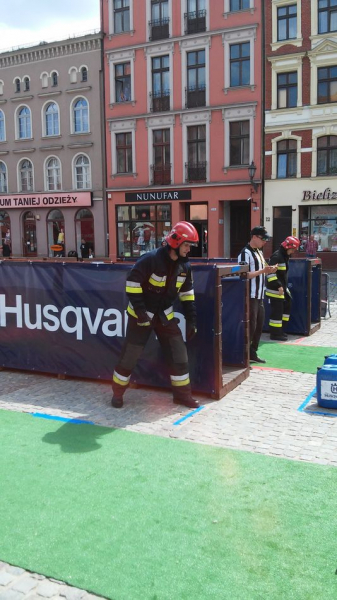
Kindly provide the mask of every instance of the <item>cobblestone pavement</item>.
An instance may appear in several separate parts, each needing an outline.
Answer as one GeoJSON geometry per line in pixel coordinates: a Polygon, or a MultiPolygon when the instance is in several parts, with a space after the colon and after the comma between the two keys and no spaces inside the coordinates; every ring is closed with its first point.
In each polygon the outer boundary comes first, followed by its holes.
{"type": "MultiPolygon", "coordinates": [[[[0,409],[84,419],[103,426],[122,428],[131,431],[186,440],[191,442],[248,451],[295,460],[337,466],[337,418],[297,410],[317,384],[315,375],[264,369],[254,366],[248,379],[220,401],[213,401],[201,398],[204,408],[179,424],[174,423],[188,413],[188,409],[179,410],[172,402],[169,392],[132,389],[127,392],[125,406],[121,411],[110,407],[111,391],[110,384],[57,378],[29,373],[6,371],[0,372],[0,409]]],[[[0,562],[0,600],[40,600],[44,598],[64,600],[90,600],[96,596],[54,580],[0,562]]],[[[292,336],[289,342],[322,347],[337,346],[337,301],[331,305],[332,318],[322,321],[321,329],[308,338],[292,336]]]]}

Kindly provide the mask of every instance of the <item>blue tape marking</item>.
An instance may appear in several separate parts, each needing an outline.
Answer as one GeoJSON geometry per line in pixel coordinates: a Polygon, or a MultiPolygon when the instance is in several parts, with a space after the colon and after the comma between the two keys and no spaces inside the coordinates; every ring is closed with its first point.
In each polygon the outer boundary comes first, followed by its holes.
{"type": "Polygon", "coordinates": [[[195,409],[195,410],[188,413],[183,417],[177,421],[172,424],[174,425],[178,425],[180,424],[187,419],[191,417],[198,412],[204,408],[206,407],[204,406],[200,406],[199,408],[195,409]]]}
{"type": "Polygon", "coordinates": [[[234,272],[240,271],[241,267],[239,266],[235,266],[231,268],[231,271],[234,272]]]}
{"type": "Polygon", "coordinates": [[[316,414],[321,415],[323,415],[331,417],[337,417],[337,414],[333,414],[321,411],[317,411],[307,410],[306,413],[316,414]]]}
{"type": "Polygon", "coordinates": [[[42,413],[31,413],[32,416],[46,419],[59,421],[66,422],[74,424],[94,424],[93,422],[79,419],[66,418],[64,417],[50,415],[42,413]]]}
{"type": "Polygon", "coordinates": [[[297,410],[301,412],[302,412],[307,405],[310,401],[312,397],[316,394],[316,386],[311,393],[307,396],[305,400],[297,410]]]}

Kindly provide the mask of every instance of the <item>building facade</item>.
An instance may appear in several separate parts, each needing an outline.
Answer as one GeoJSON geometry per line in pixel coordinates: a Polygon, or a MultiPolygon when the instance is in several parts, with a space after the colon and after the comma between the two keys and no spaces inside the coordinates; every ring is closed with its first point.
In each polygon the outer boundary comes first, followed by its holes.
{"type": "Polygon", "coordinates": [[[159,246],[173,223],[179,220],[190,220],[199,231],[200,243],[195,256],[236,256],[247,240],[251,226],[261,222],[261,97],[262,89],[261,66],[261,3],[253,0],[109,0],[101,3],[104,36],[107,179],[107,195],[111,259],[122,258],[133,259],[159,246]],[[250,181],[248,167],[253,162],[254,186],[250,181]]]}
{"type": "Polygon", "coordinates": [[[0,223],[3,254],[8,255],[8,240],[12,255],[25,257],[67,255],[69,251],[80,253],[82,238],[93,255],[107,255],[106,212],[104,185],[104,139],[102,91],[102,33],[93,33],[82,36],[52,43],[42,42],[36,46],[0,53],[0,223]]]}
{"type": "Polygon", "coordinates": [[[337,164],[337,4],[334,0],[272,0],[266,3],[266,100],[265,137],[265,226],[272,231],[274,248],[290,233],[301,238],[301,251],[305,251],[306,241],[312,234],[318,243],[318,254],[323,260],[324,268],[337,268],[337,187],[336,182],[337,164]]]}

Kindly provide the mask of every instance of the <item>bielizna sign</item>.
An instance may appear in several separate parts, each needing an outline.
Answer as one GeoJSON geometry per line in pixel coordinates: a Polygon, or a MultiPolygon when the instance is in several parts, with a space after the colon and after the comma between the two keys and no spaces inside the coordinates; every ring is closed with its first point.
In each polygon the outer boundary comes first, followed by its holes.
{"type": "Polygon", "coordinates": [[[8,195],[0,195],[0,207],[7,209],[23,208],[24,207],[32,208],[39,207],[39,208],[44,207],[48,208],[52,206],[75,207],[80,206],[91,206],[92,202],[92,196],[91,192],[75,192],[73,191],[69,193],[61,192],[53,194],[48,193],[42,194],[30,194],[8,195]]]}
{"type": "Polygon", "coordinates": [[[303,194],[302,201],[321,200],[337,200],[337,192],[333,191],[329,188],[325,188],[324,192],[317,192],[317,190],[311,191],[312,190],[307,190],[303,191],[303,194]]]}

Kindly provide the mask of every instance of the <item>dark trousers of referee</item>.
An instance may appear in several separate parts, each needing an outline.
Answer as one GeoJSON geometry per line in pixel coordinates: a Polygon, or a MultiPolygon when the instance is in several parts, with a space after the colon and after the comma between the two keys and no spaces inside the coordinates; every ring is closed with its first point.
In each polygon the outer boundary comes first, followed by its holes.
{"type": "Polygon", "coordinates": [[[146,344],[150,337],[152,330],[156,334],[159,342],[164,354],[165,360],[169,370],[173,394],[174,399],[191,399],[191,387],[189,375],[188,354],[177,319],[173,319],[166,325],[162,324],[159,317],[155,316],[152,321],[151,326],[139,326],[134,318],[129,318],[125,340],[119,361],[115,368],[112,384],[113,393],[117,397],[122,397],[129,384],[131,374],[137,363],[146,344]]]}
{"type": "Polygon", "coordinates": [[[250,348],[250,354],[254,356],[257,352],[262,331],[265,317],[265,312],[263,299],[250,298],[249,306],[250,310],[250,339],[251,343],[250,348]]]}
{"type": "Polygon", "coordinates": [[[270,334],[276,335],[280,335],[285,333],[285,328],[288,322],[289,322],[291,306],[291,299],[287,293],[286,293],[284,298],[279,299],[277,298],[270,298],[270,311],[269,326],[270,334]]]}

